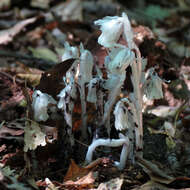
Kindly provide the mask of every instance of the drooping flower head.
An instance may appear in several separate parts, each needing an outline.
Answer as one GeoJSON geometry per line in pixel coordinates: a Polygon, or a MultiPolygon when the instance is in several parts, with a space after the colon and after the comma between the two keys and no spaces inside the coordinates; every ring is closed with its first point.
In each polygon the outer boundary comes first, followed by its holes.
{"type": "Polygon", "coordinates": [[[98,43],[105,47],[112,47],[114,43],[115,45],[119,39],[120,35],[121,36],[123,29],[123,24],[122,20],[124,20],[120,17],[116,16],[112,17],[108,16],[103,19],[98,20],[94,22],[96,24],[94,25],[98,25],[102,26],[100,28],[102,32],[102,33],[98,39],[98,43]]]}
{"type": "Polygon", "coordinates": [[[35,90],[37,91],[34,91],[32,98],[33,98],[32,107],[34,111],[34,119],[37,121],[46,121],[49,117],[48,113],[47,112],[48,108],[48,104],[54,104],[58,103],[53,99],[53,97],[45,93],[43,93],[39,90],[35,90]]]}
{"type": "Polygon", "coordinates": [[[131,48],[131,43],[133,43],[133,33],[131,27],[130,22],[126,14],[124,12],[121,17],[115,16],[108,16],[102,19],[95,21],[95,25],[100,25],[100,29],[102,32],[98,39],[98,43],[103,46],[109,48],[116,46],[120,46],[122,45],[118,44],[117,43],[121,35],[124,35],[124,37],[127,42],[129,47],[131,48]]]}

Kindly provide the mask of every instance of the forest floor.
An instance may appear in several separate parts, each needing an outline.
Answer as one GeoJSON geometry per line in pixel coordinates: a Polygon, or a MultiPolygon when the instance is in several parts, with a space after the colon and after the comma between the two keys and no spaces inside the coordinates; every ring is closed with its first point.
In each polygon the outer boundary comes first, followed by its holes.
{"type": "MultiPolygon", "coordinates": [[[[12,4],[7,0],[0,2],[0,140],[0,189],[32,190],[37,189],[55,190],[74,189],[78,190],[87,189],[95,189],[99,190],[108,189],[112,190],[127,189],[153,190],[190,189],[190,108],[190,9],[189,1],[154,1],[154,5],[149,1],[141,1],[145,4],[139,4],[135,1],[130,3],[113,1],[88,1],[72,0],[68,1],[44,0],[42,4],[38,0],[25,1],[21,0],[12,4]],[[120,171],[113,165],[113,160],[119,159],[121,148],[97,148],[93,162],[86,166],[84,162],[87,149],[92,140],[92,135],[85,140],[81,138],[80,128],[81,124],[81,107],[76,105],[74,109],[72,136],[74,145],[69,144],[70,140],[67,134],[67,127],[64,118],[56,122],[52,121],[41,123],[46,141],[46,146],[38,146],[30,139],[26,139],[27,128],[30,119],[32,95],[35,89],[39,89],[54,96],[61,88],[63,84],[56,84],[68,70],[68,66],[72,64],[72,60],[62,63],[62,67],[55,67],[56,64],[61,62],[61,57],[64,51],[66,40],[70,45],[79,47],[82,42],[84,47],[91,51],[97,64],[102,66],[106,53],[97,42],[100,32],[93,22],[106,16],[120,16],[123,11],[127,13],[132,24],[135,39],[143,58],[147,58],[147,69],[153,66],[162,80],[163,98],[145,103],[143,112],[144,140],[143,158],[137,158],[134,164],[127,163],[125,169],[120,171]],[[32,150],[23,150],[27,143],[32,150]],[[50,72],[52,78],[45,81],[50,72]]],[[[89,117],[89,126],[93,125],[93,121],[97,119],[93,117],[95,110],[93,106],[89,105],[88,113],[89,117]]],[[[111,118],[111,138],[117,138],[118,134],[114,127],[114,118],[111,118]]],[[[123,89],[130,89],[130,84],[124,84],[123,89]]],[[[104,138],[105,129],[100,132],[104,138]]],[[[75,103],[80,105],[80,100],[75,103]]]]}

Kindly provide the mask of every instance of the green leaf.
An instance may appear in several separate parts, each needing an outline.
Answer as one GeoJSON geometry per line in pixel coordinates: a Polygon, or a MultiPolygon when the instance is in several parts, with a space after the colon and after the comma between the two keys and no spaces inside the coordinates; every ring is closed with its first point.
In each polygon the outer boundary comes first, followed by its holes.
{"type": "Polygon", "coordinates": [[[151,5],[149,6],[145,9],[145,13],[146,15],[151,17],[155,19],[163,20],[164,19],[170,15],[170,10],[165,8],[161,8],[160,6],[156,5],[151,5]]]}
{"type": "Polygon", "coordinates": [[[44,47],[34,49],[34,48],[31,47],[27,48],[31,51],[34,57],[43,59],[55,62],[56,64],[58,61],[58,60],[57,56],[54,52],[47,48],[42,48],[44,47]]]}

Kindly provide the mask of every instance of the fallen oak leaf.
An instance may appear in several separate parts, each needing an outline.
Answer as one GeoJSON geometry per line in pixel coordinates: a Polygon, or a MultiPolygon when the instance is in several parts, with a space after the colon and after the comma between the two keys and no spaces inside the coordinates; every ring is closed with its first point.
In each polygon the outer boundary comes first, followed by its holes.
{"type": "Polygon", "coordinates": [[[103,183],[102,183],[98,186],[97,190],[103,190],[107,189],[112,190],[120,190],[123,183],[123,179],[117,178],[113,178],[115,179],[111,179],[110,181],[103,183]]]}
{"type": "Polygon", "coordinates": [[[71,159],[71,163],[66,175],[64,178],[64,182],[63,186],[68,187],[66,188],[70,188],[72,187],[76,189],[89,189],[93,187],[93,184],[95,180],[95,176],[93,172],[92,171],[100,162],[101,164],[102,159],[98,159],[94,162],[84,168],[83,167],[79,167],[74,161],[74,160],[71,159]]]}
{"type": "Polygon", "coordinates": [[[80,180],[74,181],[70,180],[65,182],[64,185],[64,186],[68,188],[71,187],[69,188],[73,187],[80,190],[83,189],[89,189],[93,188],[93,184],[95,180],[94,176],[92,171],[90,172],[86,175],[79,179],[80,180]]]}
{"type": "Polygon", "coordinates": [[[71,163],[67,172],[66,176],[64,178],[64,182],[72,180],[72,181],[76,181],[80,178],[88,174],[90,170],[91,169],[85,168],[83,168],[78,166],[73,159],[71,159],[71,163]]]}

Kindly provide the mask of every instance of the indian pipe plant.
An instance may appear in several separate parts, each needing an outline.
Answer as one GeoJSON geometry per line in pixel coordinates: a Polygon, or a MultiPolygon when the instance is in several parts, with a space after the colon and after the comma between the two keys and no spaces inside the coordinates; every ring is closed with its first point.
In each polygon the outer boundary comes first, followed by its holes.
{"type": "MultiPolygon", "coordinates": [[[[34,113],[34,120],[37,122],[46,121],[51,117],[51,119],[56,119],[56,114],[57,110],[61,110],[64,118],[71,130],[73,127],[73,111],[78,99],[80,99],[81,109],[81,132],[83,139],[88,138],[87,134],[88,126],[88,107],[89,103],[95,107],[96,112],[93,121],[95,126],[100,127],[106,127],[109,135],[111,128],[110,119],[115,117],[115,128],[119,133],[119,139],[105,139],[94,136],[93,140],[87,151],[85,160],[89,163],[93,158],[93,153],[97,146],[117,147],[122,146],[120,161],[115,161],[115,165],[120,169],[124,169],[127,159],[134,163],[135,161],[135,155],[142,156],[143,144],[143,120],[142,116],[143,108],[143,101],[147,99],[158,99],[163,97],[162,90],[162,81],[155,72],[154,68],[150,68],[145,74],[144,70],[146,65],[146,60],[142,58],[139,49],[133,39],[133,33],[130,22],[126,14],[124,12],[121,17],[117,16],[108,16],[102,19],[95,21],[95,25],[99,25],[102,32],[98,39],[98,43],[106,48],[108,54],[105,58],[104,63],[104,72],[94,61],[93,56],[90,51],[86,50],[81,43],[79,48],[70,46],[66,41],[65,46],[65,51],[62,57],[62,62],[73,58],[75,61],[63,77],[64,88],[57,94],[57,100],[47,93],[43,93],[39,90],[34,91],[33,96],[32,106],[34,113]],[[127,92],[126,96],[121,98],[121,89],[127,77],[130,77],[132,82],[133,88],[133,92],[127,92]],[[126,70],[130,66],[132,73],[128,76],[126,74],[126,70]],[[49,108],[51,111],[51,116],[48,111],[49,108]]],[[[40,143],[37,145],[45,145],[40,143]]]]}

